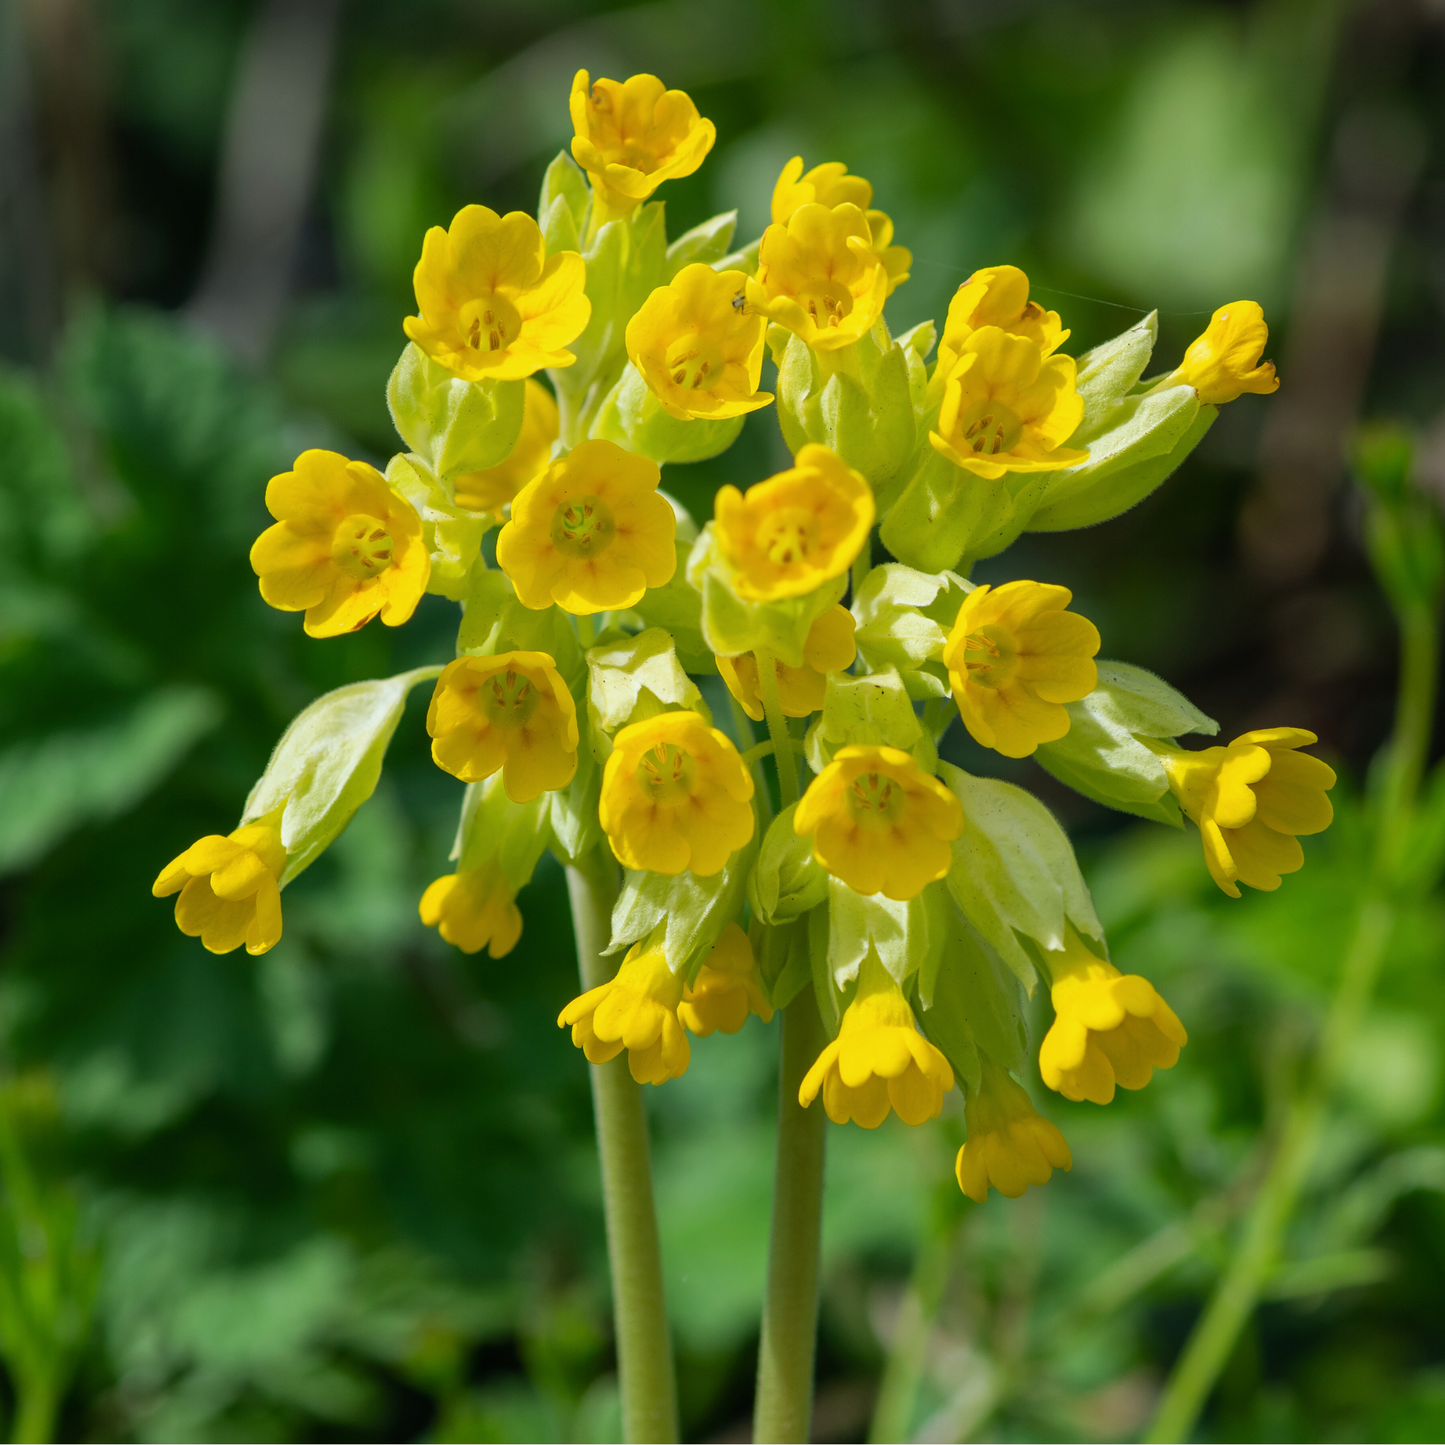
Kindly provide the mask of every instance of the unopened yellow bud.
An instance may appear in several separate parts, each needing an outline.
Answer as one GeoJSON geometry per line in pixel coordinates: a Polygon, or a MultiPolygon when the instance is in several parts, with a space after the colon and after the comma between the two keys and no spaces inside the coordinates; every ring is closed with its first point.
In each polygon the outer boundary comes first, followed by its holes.
{"type": "Polygon", "coordinates": [[[1269,335],[1261,307],[1254,301],[1237,301],[1215,311],[1205,332],[1190,345],[1179,368],[1165,381],[1168,386],[1186,384],[1195,387],[1201,403],[1219,405],[1234,400],[1243,393],[1270,394],[1280,386],[1273,363],[1260,360],[1269,335]]]}
{"type": "Polygon", "coordinates": [[[1071,1169],[1072,1159],[1069,1147],[1057,1127],[1038,1114],[1024,1089],[988,1057],[981,1055],[982,1087],[965,1100],[965,1117],[968,1139],[956,1159],[956,1176],[962,1193],[979,1203],[985,1202],[990,1185],[1008,1198],[1020,1198],[1029,1185],[1041,1186],[1049,1181],[1054,1168],[1071,1169]]]}

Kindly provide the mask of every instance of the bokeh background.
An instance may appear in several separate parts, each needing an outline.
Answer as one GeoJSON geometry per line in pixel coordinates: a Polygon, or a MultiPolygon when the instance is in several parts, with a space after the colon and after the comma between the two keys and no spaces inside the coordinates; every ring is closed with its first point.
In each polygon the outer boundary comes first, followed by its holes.
{"type": "MultiPolygon", "coordinates": [[[[382,461],[398,446],[383,402],[422,232],[467,202],[531,209],[544,165],[567,142],[570,75],[656,72],[717,121],[718,145],[699,174],[664,188],[672,234],[736,206],[743,240],[759,233],[783,161],[839,159],[869,178],[916,260],[888,312],[896,330],[933,315],[977,265],[1020,263],[1083,351],[1159,307],[1161,367],[1170,367],[1216,306],[1247,295],[1265,304],[1283,388],[1233,403],[1183,470],[1135,512],[1083,534],[1028,538],[978,574],[1066,582],[1115,657],[1153,668],[1234,732],[1283,722],[1312,728],[1341,773],[1336,822],[1278,894],[1229,901],[1207,880],[1196,835],[1131,822],[950,734],[953,759],[1034,788],[1072,829],[1120,965],[1155,980],[1192,1034],[1179,1067],[1103,1110],[1035,1092],[1074,1146],[1075,1169],[1021,1200],[965,1210],[950,1176],[957,1126],[830,1129],[817,1439],[863,1439],[914,1261],[943,1296],[908,1427],[922,1439],[1113,1440],[1137,1434],[1223,1260],[1226,1239],[1327,998],[1360,869],[1359,785],[1391,719],[1396,642],[1360,550],[1346,442],[1360,417],[1399,417],[1418,429],[1423,483],[1445,483],[1445,10],[1436,0],[666,0],[641,5],[515,0],[0,0],[0,1396],[7,1418],[22,1380],[60,1387],[60,1439],[617,1440],[601,1213],[585,1064],[553,1021],[576,984],[561,872],[548,861],[524,896],[525,937],[503,962],[461,956],[418,924],[417,897],[444,868],[461,787],[432,766],[414,698],[376,794],[330,853],[286,893],[286,938],[269,955],[213,957],[179,933],[149,883],[195,836],[228,829],[288,717],[325,689],[450,655],[451,604],[427,598],[411,626],[318,643],[260,601],[247,559],[268,477],[312,444],[382,461]]],[[[1445,1432],[1444,917],[1428,899],[1401,924],[1281,1269],[1199,1427],[1219,1440],[1438,1440],[1445,1432]]],[[[647,1094],[687,1437],[746,1439],[766,1248],[777,1030],[753,1020],[739,1036],[698,1041],[686,1077],[647,1094]]],[[[726,456],[663,480],[702,516],[718,483],[760,480],[785,456],[768,411],[726,456]]]]}

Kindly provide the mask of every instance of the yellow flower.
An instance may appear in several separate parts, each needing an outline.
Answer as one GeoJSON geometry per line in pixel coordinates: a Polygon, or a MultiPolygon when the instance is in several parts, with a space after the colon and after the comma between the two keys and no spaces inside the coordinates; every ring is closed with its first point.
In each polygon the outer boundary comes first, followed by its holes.
{"type": "Polygon", "coordinates": [[[587,172],[597,198],[606,210],[622,216],[650,197],[663,181],[688,176],[697,170],[715,142],[716,132],[713,122],[701,117],[689,95],[679,90],[665,90],[661,81],[652,75],[638,74],[621,83],[601,77],[593,84],[586,69],[576,72],[569,101],[575,134],[571,147],[574,159],[587,172]]]}
{"type": "Polygon", "coordinates": [[[968,1139],[956,1159],[956,1176],[962,1192],[979,1203],[985,1202],[990,1184],[1008,1198],[1019,1198],[1028,1185],[1040,1186],[1048,1182],[1054,1168],[1071,1169],[1071,1153],[1059,1129],[1037,1113],[1024,1089],[986,1056],[980,1055],[983,1085],[977,1094],[970,1092],[965,1101],[965,1117],[968,1139]]]}
{"type": "Polygon", "coordinates": [[[690,1048],[678,1012],[684,988],[682,976],[673,973],[661,948],[638,943],[629,950],[615,978],[575,998],[559,1015],[558,1027],[572,1027],[572,1040],[593,1064],[606,1063],[627,1048],[630,1072],[638,1083],[661,1084],[686,1072],[690,1059],[690,1048]]]}
{"type": "Polygon", "coordinates": [[[1086,1099],[1103,1106],[1113,1100],[1116,1085],[1131,1090],[1142,1089],[1152,1077],[1153,1068],[1173,1068],[1188,1037],[1177,1016],[1147,980],[1138,975],[1124,975],[1088,950],[1071,927],[1066,927],[1065,950],[1048,955],[1053,979],[1051,997],[1056,1016],[1039,1050],[1039,1065],[1044,1084],[1076,1102],[1086,1099]]]}
{"type": "MultiPolygon", "coordinates": [[[[847,669],[856,657],[855,622],[849,610],[837,604],[813,623],[804,647],[804,666],[796,668],[777,662],[776,669],[780,698],[785,716],[805,717],[822,708],[825,699],[827,673],[847,669]]],[[[764,714],[755,655],[750,653],[734,657],[716,656],[719,671],[731,694],[754,721],[763,721],[764,714]]]]}
{"type": "Polygon", "coordinates": [[[1296,871],[1303,866],[1303,853],[1296,836],[1322,832],[1334,818],[1327,793],[1337,780],[1334,771],[1318,759],[1294,750],[1317,742],[1315,734],[1296,728],[1274,728],[1247,732],[1229,744],[1191,752],[1142,738],[1161,757],[1171,788],[1186,814],[1199,826],[1208,870],[1220,888],[1232,897],[1240,897],[1238,882],[1267,892],[1279,888],[1282,874],[1296,871]]]}
{"type": "Polygon", "coordinates": [[[1045,358],[1036,342],[991,325],[967,334],[947,375],[936,431],[929,433],[932,446],[956,465],[984,478],[998,478],[1009,472],[1039,472],[1071,467],[1087,460],[1088,452],[1063,445],[1078,427],[1085,406],[1076,389],[1076,365],[1072,358],[1058,354],[1045,358]]]}
{"type": "Polygon", "coordinates": [[[544,471],[551,457],[551,450],[559,435],[559,413],[551,391],[530,377],[525,384],[525,404],[521,430],[514,448],[505,460],[488,469],[457,476],[454,489],[455,499],[459,506],[475,512],[498,513],[528,483],[544,471]]]}
{"type": "Polygon", "coordinates": [[[742,308],[747,276],[739,271],[718,272],[703,263],[685,266],[668,285],[654,289],[626,326],[626,346],[630,359],[664,409],[677,419],[724,419],[739,416],[770,404],[774,397],[759,390],[766,327],[765,318],[742,308]]]}
{"type": "Polygon", "coordinates": [[[228,953],[244,943],[249,954],[260,955],[275,945],[283,934],[279,882],[287,854],[280,840],[281,807],[263,818],[234,830],[229,836],[211,835],[201,838],[170,863],[158,876],[151,891],[158,898],[180,893],[175,906],[176,925],[188,936],[199,936],[206,950],[219,954],[228,953]]]}
{"type": "Polygon", "coordinates": [[[991,326],[1035,343],[1043,357],[1049,357],[1072,333],[1062,326],[1059,314],[1030,301],[1028,276],[1016,266],[1006,265],[981,269],[960,285],[950,303],[938,353],[938,373],[946,377],[961,353],[964,341],[975,331],[991,326]]]}
{"type": "Polygon", "coordinates": [[[433,740],[431,753],[438,766],[466,782],[477,782],[502,769],[504,789],[512,803],[523,803],[568,785],[576,771],[579,734],[574,701],[556,670],[554,659],[545,653],[520,651],[487,656],[463,656],[448,664],[438,680],[428,712],[427,729],[433,740]]]}
{"type": "Polygon", "coordinates": [[[469,382],[512,380],[528,377],[540,369],[568,367],[577,359],[566,347],[584,331],[592,306],[584,292],[586,264],[577,252],[564,251],[547,258],[540,228],[532,217],[520,211],[501,216],[485,207],[470,204],[457,213],[448,231],[436,226],[427,232],[413,278],[420,317],[406,317],[403,324],[407,336],[446,370],[469,382]]]}
{"type": "Polygon", "coordinates": [[[541,610],[555,604],[576,615],[634,607],[648,588],[666,585],[676,569],[676,515],[665,497],[658,494],[660,468],[649,459],[604,440],[588,440],[554,462],[514,496],[510,521],[502,528],[497,541],[497,559],[526,607],[541,610]]]}
{"type": "Polygon", "coordinates": [[[1261,307],[1253,301],[1237,301],[1215,311],[1205,332],[1190,345],[1179,368],[1163,384],[1195,386],[1200,403],[1221,405],[1245,393],[1270,394],[1280,385],[1273,363],[1259,361],[1269,335],[1261,307]]]}
{"type": "Polygon", "coordinates": [[[522,932],[522,917],[504,873],[494,858],[478,866],[436,879],[424,892],[418,908],[423,925],[438,927],[441,937],[470,955],[487,946],[491,958],[504,957],[516,944],[522,932]]]}
{"type": "Polygon", "coordinates": [[[822,163],[804,173],[802,156],[788,161],[776,182],[772,198],[771,221],[784,226],[804,204],[817,203],[831,209],[842,204],[854,205],[864,212],[869,228],[872,245],[882,258],[889,277],[889,294],[907,279],[912,257],[907,248],[890,245],[894,229],[892,219],[882,211],[871,209],[872,186],[865,178],[848,174],[844,164],[836,162],[822,163]]]}
{"type": "Polygon", "coordinates": [[[312,637],[333,637],[359,629],[378,614],[388,627],[407,622],[428,585],[431,565],[418,513],[371,465],[324,450],[308,450],[298,457],[293,470],[271,478],[266,491],[267,508],[278,520],[253,543],[250,558],[263,598],[278,610],[306,612],[304,629],[312,637]]]}
{"type": "Polygon", "coordinates": [[[814,857],[822,867],[862,895],[880,894],[899,901],[915,897],[927,884],[947,875],[952,859],[951,842],[962,834],[964,820],[960,802],[938,779],[921,770],[910,754],[890,747],[852,745],[839,749],[830,764],[813,780],[794,814],[794,829],[799,837],[813,836],[814,857]]]}
{"type": "Polygon", "coordinates": [[[833,208],[810,202],[796,210],[785,225],[769,225],[762,237],[756,276],[747,282],[747,305],[801,337],[814,351],[828,351],[852,345],[871,330],[881,315],[890,287],[888,270],[874,246],[868,219],[858,205],[844,204],[833,208]]]}
{"type": "Polygon", "coordinates": [[[729,484],[720,488],[715,497],[715,533],[720,554],[731,570],[736,593],[751,601],[773,601],[806,595],[849,569],[867,538],[877,512],[868,482],[825,446],[808,443],[797,453],[793,467],[749,488],[745,495],[729,484]]]}
{"type": "Polygon", "coordinates": [[[900,987],[871,950],[860,966],[856,995],[844,1013],[837,1038],[828,1044],[805,1076],[799,1091],[799,1104],[807,1109],[822,1090],[825,1112],[835,1124],[854,1122],[868,1129],[879,1127],[892,1107],[906,1123],[917,1126],[940,1114],[943,1095],[954,1086],[953,1072],[945,1056],[919,1032],[911,1008],[900,987]]]}
{"type": "Polygon", "coordinates": [[[617,858],[628,868],[674,876],[688,869],[698,877],[719,873],[732,853],[750,840],[756,823],[752,807],[753,780],[732,742],[693,711],[669,711],[619,730],[605,767],[599,804],[599,820],[617,858]]]}
{"type": "Polygon", "coordinates": [[[1069,731],[1070,718],[1063,704],[1085,698],[1097,685],[1096,654],[1101,643],[1096,627],[1082,616],[1066,611],[1072,595],[1066,587],[1016,580],[995,588],[984,583],[965,598],[944,648],[943,661],[948,669],[953,695],[969,733],[979,743],[1015,759],[1031,755],[1039,744],[1060,739],[1069,731]]]}
{"type": "Polygon", "coordinates": [[[737,923],[730,923],[709,953],[693,984],[685,990],[677,1015],[689,1030],[700,1036],[707,1036],[717,1030],[734,1035],[742,1028],[750,1012],[769,1023],[774,1011],[763,993],[756,971],[752,948],[747,935],[737,923]]]}

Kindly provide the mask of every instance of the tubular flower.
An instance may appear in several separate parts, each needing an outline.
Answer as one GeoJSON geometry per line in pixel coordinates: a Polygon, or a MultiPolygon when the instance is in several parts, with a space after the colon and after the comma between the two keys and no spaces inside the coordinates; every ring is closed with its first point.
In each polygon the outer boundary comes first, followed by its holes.
{"type": "Polygon", "coordinates": [[[520,602],[539,611],[555,603],[570,613],[583,615],[633,607],[649,587],[665,586],[676,570],[676,515],[667,500],[657,492],[661,472],[654,461],[604,440],[587,440],[553,463],[514,497],[511,517],[497,537],[497,561],[513,583],[520,602]]]}
{"type": "Polygon", "coordinates": [[[512,451],[505,460],[490,468],[457,476],[454,489],[456,504],[471,511],[498,514],[524,486],[540,474],[548,465],[552,447],[559,437],[559,412],[551,392],[534,378],[528,378],[525,384],[525,400],[522,427],[512,451]]]}
{"type": "Polygon", "coordinates": [[[703,263],[685,266],[668,285],[654,289],[625,329],[628,356],[664,409],[677,419],[727,419],[756,410],[772,402],[772,394],[759,391],[766,325],[763,317],[742,308],[747,276],[739,271],[718,272],[703,263]]]}
{"type": "Polygon", "coordinates": [[[858,206],[846,203],[832,208],[813,202],[799,207],[785,224],[769,225],[762,237],[756,276],[747,283],[747,305],[800,337],[814,351],[828,351],[851,345],[871,330],[881,314],[890,288],[888,270],[874,246],[868,219],[858,206]]]}
{"type": "Polygon", "coordinates": [[[1057,1127],[1038,1114],[1024,1089],[1002,1069],[981,1053],[982,1088],[965,1099],[965,1117],[968,1139],[956,1159],[956,1177],[963,1193],[979,1203],[985,1202],[990,1184],[1007,1198],[1019,1198],[1030,1184],[1040,1186],[1048,1182],[1054,1168],[1071,1169],[1072,1159],[1069,1147],[1057,1127]]]}
{"type": "Polygon", "coordinates": [[[938,779],[920,769],[910,754],[888,746],[854,745],[839,749],[832,761],[810,784],[794,815],[794,829],[799,837],[813,836],[814,855],[819,865],[862,895],[878,894],[900,901],[914,898],[927,884],[946,876],[952,861],[951,842],[962,834],[964,820],[960,802],[938,779]]]}
{"type": "Polygon", "coordinates": [[[1062,326],[1060,315],[1029,300],[1029,277],[1018,267],[1004,265],[981,269],[960,285],[950,303],[938,352],[938,373],[946,377],[961,354],[964,342],[974,331],[993,326],[1007,333],[1033,341],[1043,357],[1048,357],[1072,334],[1062,326]]]}
{"type": "Polygon", "coordinates": [[[730,923],[709,953],[694,983],[685,989],[678,1016],[688,1029],[700,1036],[709,1036],[716,1030],[730,1035],[739,1032],[751,1012],[769,1023],[774,1011],[763,992],[757,975],[752,948],[747,936],[738,924],[730,923]]]}
{"type": "Polygon", "coordinates": [[[1173,1068],[1188,1037],[1177,1016],[1147,980],[1138,975],[1122,975],[1111,964],[1093,955],[1069,927],[1063,952],[1048,955],[1053,977],[1051,997],[1056,1017],[1040,1047],[1039,1064],[1044,1084],[1075,1102],[1087,1099],[1102,1106],[1112,1101],[1116,1085],[1133,1091],[1145,1087],[1155,1068],[1173,1068]]]}
{"type": "Polygon", "coordinates": [[[831,209],[842,204],[853,204],[865,213],[873,246],[882,259],[889,276],[889,294],[907,279],[912,256],[905,247],[890,245],[894,229],[892,220],[886,213],[870,208],[873,191],[871,183],[859,176],[849,175],[844,164],[837,162],[823,163],[804,172],[802,156],[797,156],[786,164],[775,185],[771,207],[771,221],[784,226],[804,204],[817,203],[831,209]]]}
{"type": "Polygon", "coordinates": [[[493,858],[481,865],[436,879],[424,892],[418,908],[423,925],[438,927],[441,937],[470,955],[486,947],[494,960],[512,951],[522,933],[522,917],[503,871],[493,858]]]}
{"type": "Polygon", "coordinates": [[[559,1015],[558,1027],[571,1027],[573,1041],[593,1064],[606,1063],[627,1048],[629,1069],[637,1083],[661,1084],[686,1072],[690,1059],[690,1047],[678,1013],[684,986],[682,976],[673,973],[661,948],[638,943],[629,950],[615,978],[575,998],[559,1015]]]}
{"type": "Polygon", "coordinates": [[[794,467],[740,492],[733,486],[720,487],[715,500],[715,530],[719,551],[732,572],[735,591],[749,601],[773,601],[806,595],[849,569],[865,543],[877,512],[868,482],[825,446],[809,443],[797,453],[794,467]]]}
{"type": "Polygon", "coordinates": [[[417,512],[371,465],[324,450],[308,450],[298,457],[293,470],[271,478],[266,490],[266,506],[277,521],[254,542],[249,557],[264,600],[281,611],[305,611],[304,630],[312,637],[331,637],[357,630],[378,615],[386,626],[399,626],[410,618],[429,581],[431,565],[417,512]]]}
{"type": "Polygon", "coordinates": [[[1326,793],[1336,782],[1335,772],[1319,759],[1294,750],[1317,742],[1315,734],[1295,727],[1249,731],[1228,744],[1191,752],[1158,742],[1147,743],[1161,757],[1170,786],[1184,811],[1199,826],[1207,868],[1219,887],[1232,897],[1240,897],[1239,882],[1266,892],[1279,888],[1282,874],[1300,870],[1304,856],[1296,837],[1321,832],[1332,822],[1333,810],[1326,793]]]}
{"type": "Polygon", "coordinates": [[[279,880],[288,856],[280,838],[281,807],[265,817],[244,825],[227,836],[211,835],[201,838],[164,868],[153,885],[153,896],[166,897],[179,892],[174,912],[179,929],[189,937],[199,936],[205,949],[217,954],[228,953],[244,943],[249,954],[264,954],[280,940],[282,932],[279,880]]]}
{"type": "Polygon", "coordinates": [[[544,653],[519,651],[487,656],[463,656],[449,663],[438,679],[428,712],[427,729],[432,739],[432,756],[439,767],[466,782],[480,781],[502,769],[504,789],[512,803],[524,803],[568,785],[576,771],[579,736],[574,700],[556,670],[553,658],[544,653]]]}
{"type": "Polygon", "coordinates": [[[1084,404],[1076,389],[1076,365],[1072,358],[1061,355],[1044,356],[1036,342],[987,325],[964,336],[957,359],[947,374],[937,431],[929,433],[932,446],[956,465],[984,478],[998,478],[1009,472],[1042,472],[1074,466],[1088,459],[1087,451],[1063,446],[1082,420],[1084,404]]]}
{"type": "Polygon", "coordinates": [[[1200,402],[1216,406],[1234,400],[1244,393],[1271,394],[1280,384],[1273,363],[1259,360],[1269,337],[1261,306],[1253,301],[1237,301],[1215,311],[1205,332],[1190,345],[1179,368],[1166,379],[1165,385],[1190,385],[1196,388],[1200,402]]]}
{"type": "Polygon", "coordinates": [[[807,1109],[822,1090],[825,1112],[835,1124],[854,1122],[866,1129],[878,1128],[892,1107],[907,1124],[918,1126],[940,1114],[943,1095],[954,1086],[954,1074],[945,1056],[920,1033],[911,1008],[900,987],[871,950],[860,966],[856,995],[844,1013],[837,1038],[826,1046],[804,1078],[799,1091],[799,1104],[807,1109]]]}
{"type": "Polygon", "coordinates": [[[473,382],[522,379],[542,369],[569,367],[577,358],[565,348],[586,329],[592,306],[584,292],[585,264],[578,252],[562,251],[547,258],[540,228],[532,217],[520,211],[501,216],[482,206],[468,205],[456,214],[450,228],[432,227],[424,238],[422,256],[414,272],[414,285],[420,316],[404,318],[405,334],[436,362],[460,378],[473,382]]]}
{"type": "Polygon", "coordinates": [[[624,215],[649,198],[663,181],[688,176],[697,170],[716,140],[715,124],[701,116],[689,95],[679,90],[666,90],[657,77],[641,73],[621,82],[600,78],[593,84],[586,69],[576,72],[569,101],[575,134],[571,146],[573,157],[588,175],[595,192],[610,212],[624,215]]]}
{"type": "Polygon", "coordinates": [[[1083,699],[1097,686],[1096,654],[1101,642],[1096,628],[1085,617],[1066,611],[1073,595],[1066,587],[1017,580],[995,588],[984,583],[965,598],[942,653],[954,697],[968,731],[977,742],[1016,759],[1031,755],[1038,745],[1064,737],[1071,721],[1063,704],[1083,699]]]}
{"type": "Polygon", "coordinates": [[[751,804],[753,780],[732,742],[693,711],[670,711],[619,730],[605,767],[599,804],[599,820],[615,854],[625,867],[673,876],[687,870],[698,876],[711,876],[722,869],[730,855],[750,839],[756,822],[751,804]]]}
{"type": "MultiPolygon", "coordinates": [[[[849,610],[838,604],[813,622],[804,649],[804,666],[796,668],[775,662],[780,698],[785,716],[806,717],[822,708],[826,691],[827,673],[847,669],[856,657],[855,622],[849,610]]],[[[718,669],[731,694],[754,721],[763,721],[764,715],[756,659],[752,653],[734,657],[715,657],[718,669]]]]}

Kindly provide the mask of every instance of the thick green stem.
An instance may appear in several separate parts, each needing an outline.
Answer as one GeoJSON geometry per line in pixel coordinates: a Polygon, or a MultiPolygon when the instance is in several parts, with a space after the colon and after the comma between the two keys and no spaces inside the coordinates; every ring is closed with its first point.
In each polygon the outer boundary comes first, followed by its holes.
{"type": "MultiPolygon", "coordinates": [[[[679,1440],[675,1378],[665,1302],[660,1247],[651,1181],[647,1118],[639,1086],[632,1080],[625,1053],[607,1063],[590,1067],[612,1282],[619,1379],[625,1438],[630,1442],[669,1442],[679,1440]]],[[[599,986],[613,976],[615,966],[602,954],[610,939],[610,918],[617,891],[616,866],[599,850],[567,872],[581,980],[584,990],[599,986]]]]}
{"type": "Polygon", "coordinates": [[[791,748],[787,720],[781,704],[776,667],[776,660],[771,653],[759,649],[755,654],[764,712],[773,746],[774,761],[779,781],[781,806],[784,810],[799,800],[799,790],[797,768],[791,748]]]}

